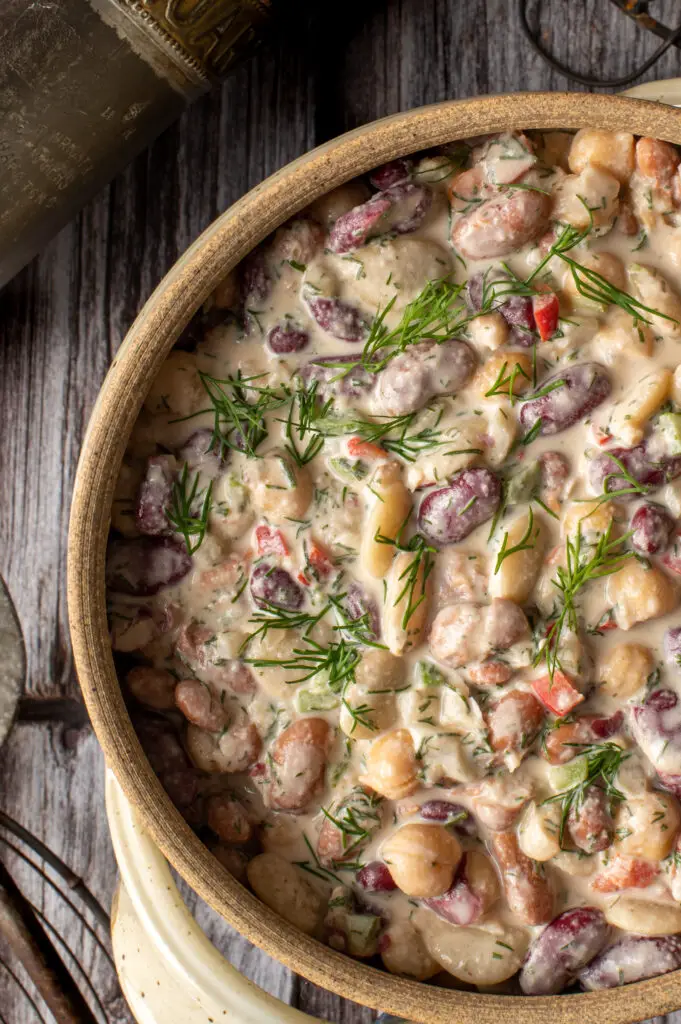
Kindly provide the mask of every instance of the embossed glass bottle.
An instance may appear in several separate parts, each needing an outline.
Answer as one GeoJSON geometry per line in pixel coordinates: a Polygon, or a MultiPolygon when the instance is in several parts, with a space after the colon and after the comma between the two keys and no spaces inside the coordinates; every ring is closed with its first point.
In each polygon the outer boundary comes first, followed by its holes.
{"type": "Polygon", "coordinates": [[[10,279],[77,210],[177,116],[185,105],[227,74],[241,60],[249,55],[260,40],[274,0],[56,0],[46,5],[25,0],[1,0],[0,5],[0,287],[10,279]]]}

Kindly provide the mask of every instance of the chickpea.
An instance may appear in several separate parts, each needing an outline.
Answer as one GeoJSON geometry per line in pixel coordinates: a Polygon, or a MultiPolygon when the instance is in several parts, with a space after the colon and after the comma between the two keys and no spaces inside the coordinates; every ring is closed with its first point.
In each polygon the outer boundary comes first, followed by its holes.
{"type": "Polygon", "coordinates": [[[624,561],[622,568],[608,578],[606,588],[606,600],[613,606],[615,622],[620,629],[627,630],[639,623],[668,614],[677,607],[679,600],[679,593],[671,580],[659,569],[655,567],[648,568],[635,558],[624,561]]]}
{"type": "Polygon", "coordinates": [[[249,460],[244,473],[246,481],[252,492],[254,503],[259,509],[276,522],[285,522],[291,519],[302,519],[309,506],[313,491],[312,479],[307,467],[297,467],[286,452],[272,451],[262,458],[249,460]]]}
{"type": "Polygon", "coordinates": [[[661,272],[655,268],[637,264],[631,264],[628,269],[630,279],[643,304],[673,319],[650,315],[649,317],[654,332],[669,340],[681,340],[681,299],[661,272]]]}
{"type": "Polygon", "coordinates": [[[527,808],[518,830],[518,841],[521,851],[532,860],[540,862],[548,861],[560,853],[560,844],[559,840],[560,820],[559,810],[556,804],[545,804],[539,805],[532,802],[527,808]]]}
{"type": "Polygon", "coordinates": [[[580,173],[590,166],[596,167],[608,172],[622,184],[626,184],[634,171],[634,136],[626,132],[612,132],[596,129],[581,129],[574,135],[568,158],[570,170],[576,173],[580,173]]]}
{"type": "Polygon", "coordinates": [[[529,513],[517,517],[505,528],[506,548],[511,549],[527,537],[526,543],[530,546],[505,557],[498,571],[493,572],[490,578],[489,589],[490,596],[510,600],[522,605],[529,599],[542,564],[546,545],[546,531],[541,518],[533,515],[531,531],[529,513]]]}
{"type": "Polygon", "coordinates": [[[396,462],[388,462],[378,467],[372,476],[366,489],[369,511],[364,528],[360,559],[367,571],[376,578],[381,578],[388,572],[394,555],[394,549],[391,544],[379,543],[376,539],[377,535],[394,539],[405,522],[411,509],[411,495],[402,481],[400,467],[396,462]]]}
{"type": "Polygon", "coordinates": [[[530,356],[526,352],[505,350],[489,356],[472,381],[472,386],[481,397],[485,397],[498,380],[506,380],[502,397],[508,399],[510,391],[515,397],[527,391],[532,381],[532,362],[530,356]]]}
{"type": "MultiPolygon", "coordinates": [[[[625,290],[627,286],[626,272],[623,262],[614,254],[607,252],[590,253],[579,260],[581,265],[599,274],[615,287],[621,290],[625,290]]],[[[588,312],[596,310],[604,312],[608,306],[586,298],[579,293],[576,282],[569,268],[565,272],[562,288],[573,309],[582,309],[588,312]]]]}
{"type": "Polygon", "coordinates": [[[390,973],[408,976],[420,981],[425,981],[441,971],[440,964],[431,957],[424,944],[419,931],[409,921],[400,921],[399,924],[392,925],[383,932],[380,943],[381,957],[384,965],[390,973]]]}
{"type": "Polygon", "coordinates": [[[669,369],[663,368],[646,375],[635,384],[614,407],[609,423],[610,432],[614,437],[631,446],[639,444],[643,438],[645,425],[650,418],[666,400],[669,395],[672,384],[672,373],[669,369]]]}
{"type": "Polygon", "coordinates": [[[366,771],[359,781],[388,799],[400,799],[412,793],[418,786],[417,774],[418,770],[413,740],[410,732],[405,729],[396,729],[374,740],[366,756],[366,771]]]}
{"type": "Polygon", "coordinates": [[[195,354],[176,350],[170,353],[150,389],[144,403],[145,408],[151,413],[169,415],[173,417],[182,417],[191,415],[204,405],[206,396],[197,371],[195,354]]]}
{"type": "Polygon", "coordinates": [[[325,901],[321,895],[294,865],[273,853],[262,853],[249,862],[247,870],[248,880],[255,894],[269,907],[290,923],[305,933],[311,935],[319,934],[325,910],[325,901]]]}
{"type": "Polygon", "coordinates": [[[636,165],[639,172],[645,177],[652,179],[658,187],[670,188],[680,162],[679,154],[674,146],[667,142],[649,137],[641,137],[636,144],[636,165]]]}
{"type": "Polygon", "coordinates": [[[569,175],[555,188],[555,203],[553,211],[553,218],[582,230],[588,228],[592,220],[595,234],[604,234],[611,228],[619,209],[618,195],[620,188],[619,182],[612,175],[593,166],[587,166],[581,173],[569,175]]]}
{"type": "Polygon", "coordinates": [[[598,665],[598,678],[602,691],[609,696],[623,700],[629,699],[644,687],[654,667],[652,652],[644,645],[633,643],[627,643],[615,646],[605,653],[598,665]]]}
{"type": "Polygon", "coordinates": [[[494,352],[507,342],[509,334],[509,325],[500,312],[492,312],[477,317],[469,324],[469,338],[473,346],[481,355],[489,351],[494,352]]]}
{"type": "Polygon", "coordinates": [[[347,687],[344,696],[339,719],[339,725],[344,734],[353,739],[373,739],[379,732],[383,732],[394,725],[397,717],[394,694],[388,692],[382,693],[375,693],[363,685],[355,683],[347,687]],[[353,710],[361,706],[361,714],[353,710]]]}
{"type": "Polygon", "coordinates": [[[455,836],[440,825],[412,822],[398,828],[383,846],[382,855],[398,888],[411,897],[428,898],[440,895],[450,889],[454,873],[462,855],[461,847],[455,836]]]}
{"type": "Polygon", "coordinates": [[[674,797],[669,794],[658,791],[647,791],[618,804],[615,822],[618,851],[627,855],[652,861],[660,861],[669,855],[674,846],[681,824],[681,814],[678,803],[674,797]]]}

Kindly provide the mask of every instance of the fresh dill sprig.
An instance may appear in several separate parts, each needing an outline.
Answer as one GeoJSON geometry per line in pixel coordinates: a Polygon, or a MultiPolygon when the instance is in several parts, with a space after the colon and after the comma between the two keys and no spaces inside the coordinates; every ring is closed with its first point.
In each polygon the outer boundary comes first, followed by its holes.
{"type": "Polygon", "coordinates": [[[303,467],[315,458],[323,448],[325,436],[318,428],[318,423],[328,416],[334,400],[330,398],[324,403],[320,405],[318,391],[318,381],[314,381],[309,388],[301,387],[292,396],[285,428],[287,440],[284,446],[298,467],[303,467]],[[297,422],[294,421],[294,409],[297,409],[297,422]],[[299,447],[308,437],[305,448],[299,447]],[[294,433],[298,435],[297,441],[294,433]]]}
{"type": "Polygon", "coordinates": [[[569,788],[545,800],[544,805],[560,801],[561,807],[559,841],[562,848],[564,835],[572,809],[578,812],[590,787],[596,785],[603,790],[606,796],[611,802],[625,800],[624,794],[616,788],[614,780],[621,765],[630,755],[626,750],[614,743],[607,743],[586,745],[574,744],[586,758],[586,777],[569,788]]]}
{"type": "Polygon", "coordinates": [[[353,720],[353,725],[349,733],[352,735],[358,725],[372,732],[378,731],[378,727],[369,717],[376,709],[369,704],[351,705],[344,696],[341,701],[343,707],[353,720]]]}
{"type": "Polygon", "coordinates": [[[531,378],[521,366],[516,362],[514,368],[507,374],[508,363],[505,361],[500,369],[496,379],[489,390],[485,393],[485,397],[507,396],[513,406],[518,398],[515,392],[516,379],[520,376],[530,382],[531,378]]]}
{"type": "Polygon", "coordinates": [[[262,602],[263,607],[250,618],[249,622],[257,627],[254,632],[248,635],[242,644],[240,650],[243,651],[258,636],[266,636],[270,630],[302,630],[302,637],[306,640],[313,629],[325,616],[332,606],[328,602],[316,615],[305,611],[293,611],[281,608],[263,600],[262,602]]]}
{"type": "MultiPolygon", "coordinates": [[[[505,559],[514,554],[521,551],[534,549],[535,543],[529,541],[532,537],[534,528],[534,514],[530,505],[528,516],[528,522],[526,530],[519,542],[510,548],[508,547],[509,535],[508,531],[505,531],[499,551],[494,570],[494,575],[498,574],[505,559]]],[[[534,539],[536,541],[536,533],[534,539]]]]}
{"type": "Polygon", "coordinates": [[[426,539],[417,533],[405,543],[401,538],[408,520],[408,516],[399,529],[394,539],[384,536],[377,530],[374,540],[378,543],[391,545],[399,551],[414,555],[397,579],[404,584],[394,602],[395,607],[406,597],[406,602],[401,625],[406,631],[409,621],[426,598],[426,582],[435,565],[436,549],[427,543],[426,539]]]}
{"type": "Polygon", "coordinates": [[[373,647],[379,649],[387,649],[385,645],[378,642],[376,636],[369,611],[364,612],[356,618],[351,618],[346,607],[342,603],[347,594],[329,597],[330,602],[336,613],[339,623],[333,628],[354,644],[373,647]]]}
{"type": "Polygon", "coordinates": [[[560,258],[569,267],[577,292],[588,300],[600,304],[617,306],[634,319],[634,324],[645,323],[650,323],[649,316],[654,316],[677,323],[675,318],[645,305],[629,293],[618,288],[605,278],[592,269],[584,266],[564,254],[559,254],[560,258]]]}
{"type": "Polygon", "coordinates": [[[256,449],[267,436],[266,414],[284,406],[292,398],[289,388],[273,388],[254,383],[264,378],[265,374],[245,376],[238,370],[236,375],[221,379],[199,371],[199,377],[211,403],[211,408],[202,410],[186,419],[211,411],[214,417],[212,445],[219,446],[222,455],[226,448],[243,452],[250,457],[256,457],[256,449]]]}
{"type": "Polygon", "coordinates": [[[197,471],[192,483],[189,483],[189,467],[185,462],[181,475],[173,482],[170,503],[166,511],[168,520],[175,530],[183,536],[189,555],[194,554],[202,544],[207,530],[209,516],[212,505],[212,495],[213,481],[209,483],[205,491],[199,491],[200,477],[201,473],[197,471]],[[197,511],[197,503],[203,496],[200,506],[197,511]]]}
{"type": "Polygon", "coordinates": [[[603,493],[596,499],[598,504],[615,497],[635,495],[646,495],[651,490],[650,486],[643,484],[636,480],[619,458],[606,450],[604,455],[617,466],[618,472],[613,472],[606,475],[603,480],[603,493]],[[609,481],[623,479],[628,486],[608,490],[609,481]]]}
{"type": "Polygon", "coordinates": [[[587,583],[613,574],[621,569],[625,560],[634,556],[634,552],[621,547],[631,534],[616,538],[611,538],[612,524],[611,522],[592,551],[582,549],[581,525],[573,541],[569,536],[566,541],[566,566],[557,568],[556,577],[551,581],[560,594],[561,608],[547,634],[544,645],[539,650],[534,660],[535,667],[545,657],[550,678],[553,680],[556,669],[560,667],[560,656],[559,649],[562,632],[566,627],[575,633],[579,627],[575,602],[579,593],[587,583]]]}
{"type": "Polygon", "coordinates": [[[300,677],[287,681],[292,685],[306,682],[322,673],[326,676],[326,684],[332,693],[340,693],[354,678],[354,673],[361,656],[356,646],[349,644],[343,639],[323,646],[305,635],[306,647],[298,647],[293,649],[290,657],[278,659],[254,658],[245,660],[256,668],[277,667],[301,673],[300,677]]]}

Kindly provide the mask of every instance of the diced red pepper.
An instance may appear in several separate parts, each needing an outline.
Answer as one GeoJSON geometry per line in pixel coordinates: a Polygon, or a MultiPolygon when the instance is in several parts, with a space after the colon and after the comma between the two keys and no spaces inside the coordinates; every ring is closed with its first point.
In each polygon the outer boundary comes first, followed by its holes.
{"type": "Polygon", "coordinates": [[[317,577],[327,577],[336,566],[326,550],[314,540],[311,540],[307,549],[307,561],[309,566],[317,577]]]}
{"type": "Polygon", "coordinates": [[[548,709],[560,717],[564,717],[586,698],[577,690],[568,677],[561,670],[555,670],[552,680],[549,675],[531,681],[531,685],[537,697],[548,709]]]}
{"type": "Polygon", "coordinates": [[[542,341],[547,341],[553,336],[558,326],[559,314],[559,304],[558,297],[552,292],[545,292],[533,296],[532,303],[534,316],[537,330],[542,341]]]}
{"type": "Polygon", "coordinates": [[[609,893],[632,888],[647,888],[655,879],[658,873],[658,866],[648,861],[621,855],[613,857],[605,870],[595,877],[591,884],[593,890],[603,893],[609,893]]]}
{"type": "Polygon", "coordinates": [[[284,537],[280,530],[276,529],[264,524],[255,527],[255,534],[258,552],[259,555],[273,554],[285,556],[289,554],[289,550],[284,537]]]}
{"type": "Polygon", "coordinates": [[[310,580],[306,577],[304,573],[300,572],[297,576],[298,581],[302,584],[306,586],[310,586],[310,580]]]}
{"type": "Polygon", "coordinates": [[[378,459],[386,457],[386,451],[381,447],[371,442],[365,441],[360,437],[354,436],[347,440],[347,450],[349,455],[353,457],[360,458],[378,459]]]}

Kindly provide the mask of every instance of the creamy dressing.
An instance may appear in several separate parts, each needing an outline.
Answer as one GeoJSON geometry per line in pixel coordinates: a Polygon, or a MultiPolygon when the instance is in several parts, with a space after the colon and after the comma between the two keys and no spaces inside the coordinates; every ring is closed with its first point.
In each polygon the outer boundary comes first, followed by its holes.
{"type": "MultiPolygon", "coordinates": [[[[185,576],[151,594],[122,594],[114,583],[109,592],[114,647],[180,679],[198,679],[227,712],[226,726],[209,741],[218,749],[238,723],[256,726],[259,749],[249,772],[213,772],[207,792],[236,794],[266,850],[311,869],[305,877],[326,897],[333,875],[393,926],[409,919],[437,964],[447,967],[441,921],[419,898],[399,891],[367,892],[355,883],[358,865],[384,860],[387,842],[431,800],[449,801],[468,810],[476,824],[475,837],[451,827],[464,851],[494,852],[494,833],[481,801],[508,816],[507,831],[527,828],[528,814],[556,793],[540,736],[557,718],[542,704],[542,726],[524,739],[524,705],[502,702],[492,728],[490,717],[506,693],[536,694],[532,684],[548,674],[541,640],[527,633],[509,644],[490,633],[484,611],[505,531],[529,506],[526,500],[507,508],[490,538],[491,515],[458,544],[440,546],[428,585],[427,620],[392,650],[403,662],[392,685],[372,669],[373,688],[350,679],[334,694],[323,672],[297,685],[305,667],[253,664],[253,660],[294,660],[303,633],[272,631],[248,641],[268,613],[254,601],[248,579],[261,561],[287,572],[310,616],[358,584],[366,607],[376,605],[382,625],[377,643],[387,642],[386,578],[364,558],[368,517],[377,500],[372,483],[378,465],[393,460],[410,494],[415,514],[426,488],[445,484],[466,468],[485,466],[502,476],[539,463],[546,452],[565,458],[568,478],[531,508],[544,533],[544,552],[523,608],[544,636],[561,607],[555,574],[566,562],[566,538],[580,517],[578,501],[601,494],[589,479],[590,465],[608,446],[630,446],[637,438],[610,435],[624,397],[635,397],[643,377],[664,368],[675,371],[681,355],[672,320],[637,325],[614,304],[601,309],[574,296],[568,267],[554,256],[537,279],[553,290],[560,301],[561,324],[549,341],[536,341],[536,386],[573,365],[594,362],[605,366],[612,388],[608,398],[569,428],[521,446],[520,402],[510,403],[507,395],[486,396],[479,379],[488,359],[530,356],[532,349],[494,340],[494,331],[509,332],[498,311],[461,330],[478,364],[465,385],[451,395],[445,383],[452,366],[435,358],[432,389],[418,405],[409,432],[438,431],[442,442],[409,461],[381,451],[355,457],[347,444],[355,429],[329,434],[301,474],[308,478],[308,501],[276,460],[261,458],[285,448],[288,405],[267,414],[256,459],[234,449],[213,478],[207,529],[185,576]],[[418,777],[407,796],[377,799],[377,817],[350,859],[353,866],[314,864],[321,828],[342,811],[343,801],[372,777],[369,755],[377,738],[399,729],[409,730],[417,760],[418,777]],[[290,814],[272,804],[277,742],[288,726],[306,716],[330,725],[320,780],[306,804],[290,814]],[[471,616],[445,631],[443,643],[466,652],[438,659],[431,627],[442,610],[463,604],[471,616]],[[256,686],[241,693],[219,682],[222,665],[247,662],[256,686]],[[183,652],[180,637],[188,627],[204,629],[203,648],[183,652]],[[258,526],[276,533],[275,549],[258,552],[258,526]],[[439,685],[422,677],[423,661],[441,673],[439,685]],[[315,574],[310,545],[317,545],[326,560],[315,574]],[[491,667],[506,674],[499,683],[480,679],[491,667]],[[370,710],[347,717],[351,701],[370,710]],[[495,734],[517,739],[493,749],[495,734]]],[[[148,457],[172,451],[177,481],[184,465],[178,451],[199,428],[213,429],[216,420],[197,373],[224,380],[239,373],[258,387],[295,388],[296,374],[319,357],[360,357],[363,343],[337,340],[314,318],[311,302],[321,295],[347,305],[367,324],[392,301],[384,323],[392,329],[430,281],[445,278],[461,284],[486,270],[494,279],[503,262],[520,280],[528,279],[560,232],[560,226],[503,257],[464,260],[451,246],[451,231],[507,183],[524,185],[515,195],[547,194],[564,211],[566,191],[579,187],[565,162],[570,136],[533,139],[539,156],[558,152],[554,163],[539,165],[525,136],[507,136],[471,151],[478,179],[469,202],[455,190],[453,215],[447,195],[457,172],[446,155],[415,158],[410,179],[429,191],[432,203],[420,225],[406,234],[383,234],[340,254],[280,230],[264,252],[270,275],[268,285],[248,295],[245,312],[207,329],[192,352],[175,352],[153,389],[133,434],[114,507],[113,525],[129,538],[138,536],[133,514],[141,475],[160,488],[158,470],[144,467],[148,457]],[[281,323],[309,337],[302,352],[275,356],[266,340],[281,323]]],[[[657,555],[649,560],[669,580],[671,612],[650,615],[627,630],[618,627],[612,577],[588,583],[578,594],[579,635],[563,632],[561,666],[582,699],[573,712],[606,718],[624,708],[623,724],[600,743],[619,744],[629,753],[614,782],[624,797],[611,806],[618,823],[625,805],[656,784],[655,768],[681,776],[681,746],[659,734],[643,752],[628,730],[629,707],[646,699],[646,679],[622,700],[601,684],[600,667],[620,644],[642,644],[649,652],[653,682],[680,694],[678,670],[662,663],[664,632],[679,621],[674,537],[664,566],[657,555]]],[[[620,189],[619,200],[590,196],[594,228],[569,257],[597,269],[602,253],[617,257],[623,276],[619,291],[638,295],[628,268],[639,263],[662,273],[673,295],[681,286],[678,216],[671,191],[635,170],[620,189]],[[635,233],[621,230],[627,211],[635,233]]],[[[565,830],[563,847],[541,867],[554,895],[554,914],[585,905],[609,911],[623,893],[595,891],[593,883],[617,857],[623,829],[612,826],[611,842],[599,852],[580,851],[565,830]]],[[[490,935],[520,929],[526,945],[545,925],[513,911],[503,893],[504,869],[499,896],[472,923],[490,935]]],[[[335,417],[380,422],[384,400],[376,389],[345,396],[322,382],[318,389],[335,417]]],[[[627,889],[626,897],[678,906],[670,888],[675,862],[667,856],[649,886],[627,889]]],[[[342,189],[312,209],[323,228],[372,194],[358,182],[345,208],[342,189]]],[[[612,538],[628,533],[631,513],[648,495],[612,499],[612,538]]],[[[339,620],[331,609],[310,634],[321,649],[339,641],[339,620]]],[[[309,747],[297,747],[281,762],[287,777],[308,779],[309,747]]],[[[676,518],[681,511],[681,487],[673,479],[651,493],[676,518]]],[[[605,529],[596,511],[583,528],[582,547],[592,555],[605,529]]],[[[660,407],[676,400],[672,381],[640,428],[641,437],[651,436],[660,407]]],[[[187,479],[199,471],[197,494],[204,495],[211,479],[209,444],[187,479]]],[[[673,738],[681,726],[681,702],[661,715],[663,732],[673,738]]],[[[393,226],[414,217],[417,203],[412,195],[383,222],[393,226]]],[[[409,366],[395,394],[418,393],[419,381],[409,366]]],[[[222,304],[238,312],[238,293],[226,281],[222,304]]],[[[183,718],[150,702],[183,734],[183,718]]],[[[559,386],[552,401],[559,416],[568,396],[559,386]]],[[[482,969],[471,979],[483,988],[490,983],[482,969]]],[[[474,223],[461,237],[477,237],[474,223]]],[[[335,931],[326,940],[343,947],[335,931]]],[[[412,517],[403,541],[416,530],[412,517]]]]}

